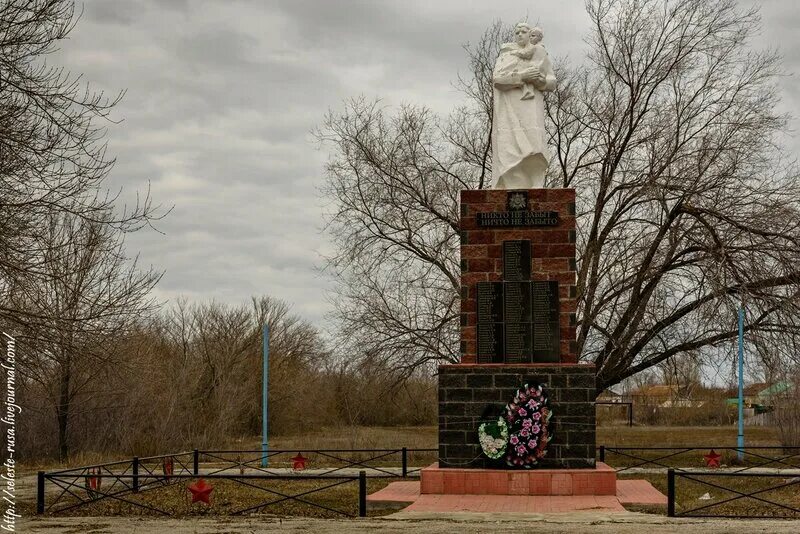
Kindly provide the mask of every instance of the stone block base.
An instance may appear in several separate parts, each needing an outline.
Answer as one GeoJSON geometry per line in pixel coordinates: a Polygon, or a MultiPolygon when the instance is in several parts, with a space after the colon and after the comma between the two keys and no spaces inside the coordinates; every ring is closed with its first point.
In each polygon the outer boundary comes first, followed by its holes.
{"type": "Polygon", "coordinates": [[[557,496],[598,495],[616,495],[616,471],[604,463],[598,462],[594,468],[582,469],[542,469],[520,470],[440,468],[438,463],[421,470],[421,494],[522,495],[557,496]]]}
{"type": "Polygon", "coordinates": [[[595,464],[595,366],[581,364],[457,364],[440,366],[438,387],[439,407],[439,463],[444,468],[491,468],[494,464],[482,452],[478,439],[478,428],[481,422],[494,420],[504,412],[505,405],[512,400],[516,390],[526,383],[536,382],[545,386],[553,415],[549,425],[554,438],[549,445],[547,455],[539,461],[537,468],[592,468],[595,464]]]}

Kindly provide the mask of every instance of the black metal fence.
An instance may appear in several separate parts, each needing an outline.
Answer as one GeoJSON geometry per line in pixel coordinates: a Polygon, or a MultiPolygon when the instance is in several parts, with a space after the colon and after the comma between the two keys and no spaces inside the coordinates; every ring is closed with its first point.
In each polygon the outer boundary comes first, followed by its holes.
{"type": "Polygon", "coordinates": [[[800,472],[795,476],[779,473],[723,472],[693,471],[669,468],[667,472],[667,488],[668,498],[667,515],[671,517],[758,518],[775,518],[796,519],[800,518],[800,508],[795,504],[800,486],[800,472]],[[713,502],[694,507],[684,506],[681,510],[677,510],[678,492],[676,481],[681,479],[694,482],[702,487],[724,496],[715,498],[708,494],[698,499],[695,493],[683,501],[709,500],[713,502]],[[778,481],[763,488],[764,482],[778,481]],[[736,478],[738,483],[734,486],[736,478]]]}
{"type": "Polygon", "coordinates": [[[656,447],[618,447],[600,445],[598,449],[598,460],[612,465],[619,475],[639,467],[656,467],[667,472],[667,514],[671,517],[681,516],[715,518],[800,518],[798,491],[800,487],[800,447],[773,446],[739,447],[718,446],[656,447]],[[719,455],[719,463],[727,469],[709,468],[704,459],[712,450],[719,455]],[[706,465],[704,470],[697,468],[706,465]]]}
{"type": "Polygon", "coordinates": [[[120,502],[157,514],[169,515],[170,511],[137,498],[137,494],[194,479],[226,480],[269,494],[272,499],[229,512],[233,515],[253,512],[288,501],[322,509],[339,515],[352,516],[356,514],[311,501],[305,497],[350,483],[358,483],[358,517],[366,516],[367,478],[407,477],[416,475],[423,466],[414,464],[435,454],[438,449],[400,449],[341,449],[271,450],[265,455],[259,450],[201,450],[140,458],[38,473],[37,488],[37,513],[60,513],[104,500],[120,502]],[[256,483],[279,481],[318,481],[322,486],[294,492],[267,488],[256,483]],[[56,488],[55,497],[47,498],[47,486],[56,488]],[[261,465],[266,456],[267,467],[261,465]]]}
{"type": "Polygon", "coordinates": [[[600,445],[598,449],[598,459],[603,462],[611,463],[620,474],[627,470],[642,467],[679,468],[694,468],[702,466],[704,454],[713,450],[722,456],[721,461],[729,464],[739,472],[768,467],[787,469],[800,469],[800,447],[772,446],[750,446],[743,448],[722,446],[716,447],[702,446],[672,447],[618,447],[600,445]],[[738,458],[741,451],[742,461],[738,458]]]}
{"type": "Polygon", "coordinates": [[[617,402],[613,401],[595,401],[595,406],[603,406],[618,407],[625,406],[627,415],[628,426],[631,427],[633,426],[634,414],[634,409],[633,402],[625,401],[621,401],[617,402]]]}
{"type": "Polygon", "coordinates": [[[193,465],[197,466],[200,462],[211,463],[216,466],[211,473],[224,473],[234,470],[254,470],[261,473],[274,475],[279,474],[276,469],[292,468],[295,462],[291,455],[303,455],[309,469],[317,469],[320,476],[340,473],[344,470],[362,468],[366,470],[371,477],[406,477],[418,474],[423,465],[411,465],[426,459],[428,464],[438,459],[438,449],[430,448],[400,448],[396,449],[293,449],[269,450],[266,455],[261,450],[193,450],[193,465]],[[267,466],[262,468],[262,461],[266,456],[267,466]]]}

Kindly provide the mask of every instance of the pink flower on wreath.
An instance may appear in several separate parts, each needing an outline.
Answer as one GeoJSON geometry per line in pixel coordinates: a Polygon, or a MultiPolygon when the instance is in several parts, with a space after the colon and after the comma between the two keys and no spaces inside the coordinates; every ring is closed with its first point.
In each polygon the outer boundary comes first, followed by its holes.
{"type": "Polygon", "coordinates": [[[538,443],[537,442],[535,439],[530,439],[527,444],[530,449],[535,449],[538,443]]]}
{"type": "Polygon", "coordinates": [[[534,410],[539,407],[540,404],[534,400],[532,399],[528,401],[527,406],[532,410],[534,410]]]}
{"type": "Polygon", "coordinates": [[[515,449],[518,455],[524,455],[527,451],[527,450],[524,445],[518,445],[515,449]]]}
{"type": "Polygon", "coordinates": [[[523,428],[520,432],[520,436],[526,438],[530,436],[530,432],[527,428],[523,428]]]}
{"type": "Polygon", "coordinates": [[[520,416],[524,417],[528,415],[527,414],[528,412],[523,408],[519,408],[517,412],[520,416]]]}
{"type": "Polygon", "coordinates": [[[531,430],[534,434],[538,434],[540,432],[541,428],[538,424],[534,424],[531,430]]]}
{"type": "Polygon", "coordinates": [[[541,419],[541,413],[539,412],[535,412],[532,414],[532,418],[537,421],[541,419]]]}
{"type": "Polygon", "coordinates": [[[523,428],[529,429],[532,425],[532,420],[528,418],[527,418],[523,420],[522,424],[523,428]]]}
{"type": "Polygon", "coordinates": [[[519,443],[519,440],[517,436],[516,435],[512,435],[509,440],[512,445],[515,445],[519,443]]]}

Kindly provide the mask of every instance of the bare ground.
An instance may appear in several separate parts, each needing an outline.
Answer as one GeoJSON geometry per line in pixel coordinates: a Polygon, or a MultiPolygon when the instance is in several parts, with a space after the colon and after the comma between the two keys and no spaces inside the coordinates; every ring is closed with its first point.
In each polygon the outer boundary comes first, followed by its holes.
{"type": "Polygon", "coordinates": [[[566,514],[470,514],[466,513],[430,514],[402,512],[391,516],[358,520],[340,520],[300,518],[282,519],[277,518],[205,519],[164,519],[89,517],[39,518],[23,521],[18,531],[44,534],[67,533],[107,533],[136,534],[167,532],[171,534],[248,534],[258,532],[316,533],[333,532],[341,534],[377,532],[393,533],[424,532],[434,534],[455,532],[463,533],[514,533],[536,531],[551,533],[629,534],[646,532],[650,534],[689,532],[701,534],[743,532],[750,534],[794,534],[800,531],[800,521],[758,520],[722,520],[674,519],[646,514],[632,513],[603,514],[590,512],[566,514]]]}

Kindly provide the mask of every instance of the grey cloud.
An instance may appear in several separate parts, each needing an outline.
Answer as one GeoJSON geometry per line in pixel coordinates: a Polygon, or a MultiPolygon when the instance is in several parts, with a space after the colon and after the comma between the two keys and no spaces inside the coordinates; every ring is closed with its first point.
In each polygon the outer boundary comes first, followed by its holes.
{"type": "MultiPolygon", "coordinates": [[[[84,17],[53,62],[64,64],[109,93],[125,88],[129,91],[114,115],[125,122],[109,126],[109,151],[119,158],[108,185],[124,188],[124,198],[130,201],[150,183],[155,201],[176,206],[172,214],[158,225],[165,235],[146,230],[127,237],[131,254],[141,250],[141,261],[167,270],[156,294],[167,299],[183,294],[191,298],[243,302],[251,295],[266,293],[287,300],[306,318],[319,322],[328,308],[324,294],[332,282],[319,274],[320,251],[331,247],[320,230],[324,200],[319,194],[326,153],[318,150],[308,132],[321,121],[327,109],[339,107],[342,99],[360,94],[383,97],[387,106],[410,100],[445,114],[461,99],[450,83],[467,68],[462,43],[476,40],[495,18],[511,23],[525,16],[543,26],[549,52],[580,62],[585,46],[580,37],[589,28],[582,1],[527,4],[514,0],[313,1],[86,0],[84,17]]],[[[764,33],[755,44],[780,45],[790,70],[798,69],[797,11],[791,1],[764,2],[764,33]]],[[[800,83],[789,77],[783,87],[789,109],[800,103],[800,83]]]]}

